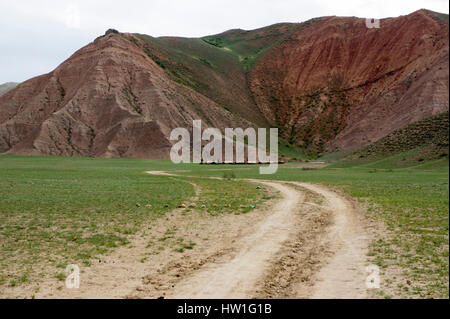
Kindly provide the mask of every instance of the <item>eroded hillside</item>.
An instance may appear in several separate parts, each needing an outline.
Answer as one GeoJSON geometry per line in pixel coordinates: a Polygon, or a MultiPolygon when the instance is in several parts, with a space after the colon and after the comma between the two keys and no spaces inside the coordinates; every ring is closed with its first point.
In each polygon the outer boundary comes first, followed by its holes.
{"type": "Polygon", "coordinates": [[[379,29],[367,29],[364,19],[349,17],[322,17],[302,23],[284,23],[250,31],[237,29],[199,39],[168,37],[154,38],[147,35],[124,33],[111,30],[77,52],[52,72],[26,81],[0,98],[0,153],[43,154],[73,156],[169,158],[169,134],[174,127],[191,127],[193,119],[202,119],[205,126],[224,127],[277,126],[286,141],[316,153],[344,150],[351,151],[370,144],[407,125],[431,116],[448,111],[448,23],[445,17],[425,10],[420,10],[409,15],[381,20],[379,29]]]}

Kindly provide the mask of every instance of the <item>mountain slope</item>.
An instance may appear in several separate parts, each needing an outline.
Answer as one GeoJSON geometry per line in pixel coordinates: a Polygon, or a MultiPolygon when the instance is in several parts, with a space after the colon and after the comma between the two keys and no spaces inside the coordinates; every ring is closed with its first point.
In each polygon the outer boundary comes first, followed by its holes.
{"type": "Polygon", "coordinates": [[[257,61],[250,73],[249,81],[255,100],[270,122],[283,128],[284,137],[298,144],[303,144],[318,151],[344,149],[355,149],[373,142],[395,130],[420,119],[448,110],[448,25],[435,19],[423,9],[407,16],[381,20],[381,29],[367,29],[364,19],[333,17],[317,19],[307,27],[295,33],[280,45],[273,48],[257,61]]]}
{"type": "Polygon", "coordinates": [[[138,46],[164,70],[172,80],[180,84],[190,87],[205,96],[217,102],[221,107],[262,126],[267,126],[267,122],[256,106],[248,89],[245,74],[238,59],[226,51],[220,50],[199,39],[181,38],[170,37],[156,38],[138,34],[136,35],[128,35],[127,38],[138,46]]]}
{"type": "Polygon", "coordinates": [[[381,29],[367,29],[365,19],[336,17],[317,18],[300,24],[282,23],[251,31],[233,30],[199,39],[168,37],[155,38],[139,34],[122,33],[112,30],[77,52],[51,73],[26,81],[0,98],[0,152],[27,154],[74,155],[113,157],[135,157],[168,158],[171,143],[167,138],[174,127],[191,127],[193,119],[202,119],[205,126],[224,127],[278,126],[285,140],[316,153],[340,150],[354,150],[370,144],[411,123],[448,110],[448,26],[444,16],[423,9],[406,16],[381,20],[381,29]]]}
{"type": "Polygon", "coordinates": [[[220,128],[237,126],[248,127],[249,123],[224,109],[208,98],[185,86],[172,81],[162,68],[151,59],[139,48],[120,34],[113,32],[108,33],[77,52],[54,71],[48,74],[29,80],[0,98],[0,152],[28,154],[77,155],[111,157],[137,157],[168,158],[170,143],[168,139],[172,128],[179,127],[190,127],[193,119],[202,119],[206,125],[220,128]]]}

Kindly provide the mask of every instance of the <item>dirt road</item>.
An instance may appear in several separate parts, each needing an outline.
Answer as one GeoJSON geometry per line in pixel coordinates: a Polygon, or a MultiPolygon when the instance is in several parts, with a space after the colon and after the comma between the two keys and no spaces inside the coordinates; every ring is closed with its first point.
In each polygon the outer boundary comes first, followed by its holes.
{"type": "Polygon", "coordinates": [[[256,231],[241,239],[242,243],[238,253],[229,261],[223,264],[208,264],[200,271],[181,282],[171,291],[167,293],[167,297],[180,299],[187,298],[252,298],[255,285],[270,263],[271,257],[275,255],[283,243],[295,229],[290,222],[294,217],[296,209],[302,200],[302,196],[295,190],[280,183],[268,182],[262,182],[262,184],[272,187],[282,194],[283,199],[273,206],[273,213],[259,223],[256,231]]]}
{"type": "Polygon", "coordinates": [[[365,272],[368,237],[364,230],[362,217],[358,215],[350,202],[344,198],[322,186],[314,185],[303,183],[295,183],[298,185],[316,193],[324,197],[326,201],[325,208],[333,212],[333,216],[334,222],[328,230],[325,236],[330,244],[331,250],[335,252],[330,261],[319,271],[317,283],[314,285],[311,298],[327,299],[332,298],[354,299],[367,297],[366,292],[365,281],[368,274],[365,272]]]}
{"type": "MultiPolygon", "coordinates": [[[[366,298],[365,279],[366,254],[368,240],[361,215],[353,206],[352,202],[323,186],[291,182],[250,180],[278,194],[278,198],[267,203],[266,207],[241,215],[212,216],[198,211],[183,215],[183,209],[176,210],[161,218],[137,235],[128,247],[122,247],[82,271],[80,289],[62,289],[51,282],[42,283],[36,298],[245,298],[366,298]],[[195,249],[187,251],[182,254],[175,252],[170,242],[165,243],[170,248],[150,247],[149,243],[169,232],[174,232],[174,236],[197,242],[195,249]]],[[[196,192],[193,202],[201,195],[201,189],[194,184],[196,192]]],[[[172,175],[164,172],[148,172],[159,175],[172,175]]]]}
{"type": "MultiPolygon", "coordinates": [[[[329,298],[366,298],[365,280],[367,275],[365,271],[367,245],[368,239],[364,231],[363,222],[349,201],[324,187],[305,183],[286,183],[278,181],[263,181],[251,180],[251,182],[260,183],[277,190],[282,198],[270,208],[270,214],[259,222],[253,231],[246,236],[239,237],[239,242],[234,242],[237,251],[220,262],[206,264],[198,270],[178,281],[168,290],[163,293],[165,298],[251,298],[257,296],[257,292],[261,293],[261,287],[272,271],[280,271],[272,268],[275,263],[286,256],[277,256],[288,240],[300,232],[311,231],[307,222],[301,219],[299,223],[294,222],[302,211],[311,212],[304,206],[311,205],[316,207],[316,215],[331,213],[328,227],[322,227],[322,233],[318,233],[309,243],[302,243],[312,251],[322,246],[323,254],[315,252],[319,259],[310,275],[308,288],[298,286],[298,292],[290,290],[290,297],[329,298]],[[304,202],[304,190],[306,190],[323,199],[320,205],[304,202]]],[[[293,284],[299,281],[295,274],[288,274],[293,284]]],[[[167,174],[162,171],[155,174],[167,174]]],[[[261,296],[267,297],[267,293],[261,296]]]]}

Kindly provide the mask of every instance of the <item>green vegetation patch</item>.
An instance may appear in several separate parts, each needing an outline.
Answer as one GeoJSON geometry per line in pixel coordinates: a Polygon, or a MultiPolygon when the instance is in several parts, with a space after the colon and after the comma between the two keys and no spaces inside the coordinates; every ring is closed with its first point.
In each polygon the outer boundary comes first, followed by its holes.
{"type": "Polygon", "coordinates": [[[238,29],[229,31],[216,35],[209,36],[202,38],[204,42],[236,56],[239,60],[244,71],[246,72],[250,71],[257,60],[271,48],[286,40],[296,32],[310,25],[315,19],[300,23],[281,23],[254,30],[249,31],[238,29]]]}
{"type": "MultiPolygon", "coordinates": [[[[0,159],[0,240],[2,248],[0,252],[0,285],[16,286],[28,282],[28,278],[48,276],[61,280],[62,269],[69,264],[77,264],[88,267],[92,261],[118,247],[128,244],[131,237],[166,213],[182,205],[187,205],[195,195],[191,182],[196,183],[203,191],[194,208],[186,207],[183,213],[188,214],[191,209],[203,210],[214,216],[224,214],[243,214],[272,196],[264,189],[256,189],[255,184],[234,180],[222,180],[179,178],[146,174],[148,170],[160,171],[198,167],[199,165],[175,165],[168,161],[135,160],[131,159],[104,159],[49,157],[33,157],[2,155],[0,159]],[[48,273],[48,269],[54,268],[54,272],[48,273]]],[[[195,243],[182,243],[180,249],[194,249],[195,243]]]]}
{"type": "Polygon", "coordinates": [[[0,242],[2,246],[0,254],[0,276],[6,277],[5,282],[12,280],[19,284],[19,278],[41,263],[55,266],[59,264],[79,264],[89,265],[91,259],[116,247],[127,244],[129,235],[136,233],[143,223],[148,223],[176,207],[187,198],[194,194],[192,185],[182,182],[176,183],[164,177],[147,175],[143,171],[159,165],[149,165],[149,161],[128,160],[45,157],[32,157],[0,156],[0,242]],[[151,209],[145,206],[151,204],[151,209]]]}
{"type": "Polygon", "coordinates": [[[236,174],[232,171],[226,171],[222,173],[224,180],[197,178],[188,180],[198,185],[202,191],[201,196],[197,202],[197,207],[205,211],[214,216],[225,214],[233,214],[237,215],[246,213],[260,206],[265,201],[271,199],[274,195],[268,192],[264,187],[261,188],[252,183],[234,179],[236,174]]]}

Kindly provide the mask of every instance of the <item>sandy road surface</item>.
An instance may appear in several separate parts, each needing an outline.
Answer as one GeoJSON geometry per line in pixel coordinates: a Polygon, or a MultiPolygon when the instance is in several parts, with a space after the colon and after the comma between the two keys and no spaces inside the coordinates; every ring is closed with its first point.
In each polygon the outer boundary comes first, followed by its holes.
{"type": "Polygon", "coordinates": [[[205,266],[202,270],[180,283],[166,297],[179,299],[188,298],[249,298],[253,296],[255,284],[267,268],[271,258],[280,248],[282,244],[294,230],[291,222],[297,206],[302,202],[302,196],[295,190],[280,183],[266,182],[262,183],[279,191],[284,198],[272,207],[273,213],[259,224],[256,231],[241,239],[243,244],[234,258],[223,264],[212,264],[205,266]]]}
{"type": "Polygon", "coordinates": [[[331,248],[335,253],[329,262],[319,272],[317,282],[313,288],[311,298],[339,298],[348,299],[367,298],[365,282],[367,275],[365,271],[368,237],[363,228],[363,222],[349,201],[335,193],[322,186],[314,185],[303,183],[295,183],[298,185],[323,196],[326,200],[325,209],[327,208],[333,213],[334,221],[326,235],[331,246],[331,248]]]}
{"type": "MultiPolygon", "coordinates": [[[[200,270],[173,286],[165,295],[169,298],[250,298],[255,296],[255,292],[274,261],[274,257],[288,238],[305,229],[296,229],[293,221],[297,212],[302,209],[304,203],[302,191],[291,186],[295,185],[321,196],[325,202],[321,205],[313,204],[323,211],[331,212],[331,225],[326,228],[326,232],[315,238],[322,246],[326,246],[329,258],[324,254],[320,269],[314,277],[314,283],[305,295],[311,298],[367,298],[366,292],[365,281],[367,275],[365,271],[368,238],[364,231],[363,222],[351,203],[346,199],[322,186],[305,183],[286,183],[278,181],[263,181],[251,180],[273,188],[280,192],[282,197],[280,201],[271,208],[271,214],[259,224],[255,231],[247,236],[240,239],[242,243],[237,254],[224,263],[213,263],[206,265],[200,270]]],[[[163,171],[155,174],[165,174],[163,171]]]]}
{"type": "MultiPolygon", "coordinates": [[[[242,215],[213,216],[195,210],[186,215],[179,209],[158,220],[132,239],[130,246],[117,248],[112,254],[103,257],[90,267],[82,269],[80,289],[61,289],[60,284],[50,280],[41,282],[37,293],[33,287],[16,289],[7,292],[7,297],[32,294],[37,298],[254,298],[366,298],[365,279],[366,254],[368,239],[361,215],[353,206],[352,202],[323,186],[304,183],[273,181],[249,180],[279,194],[277,199],[269,201],[266,206],[242,215]],[[149,248],[149,242],[163,236],[169,229],[177,229],[176,236],[197,242],[195,249],[180,254],[169,248],[156,251],[149,248]]],[[[170,178],[177,178],[170,173],[162,172],[147,172],[156,175],[166,175],[170,178]]],[[[196,195],[190,202],[195,202],[201,194],[201,189],[195,185],[196,195]]]]}

